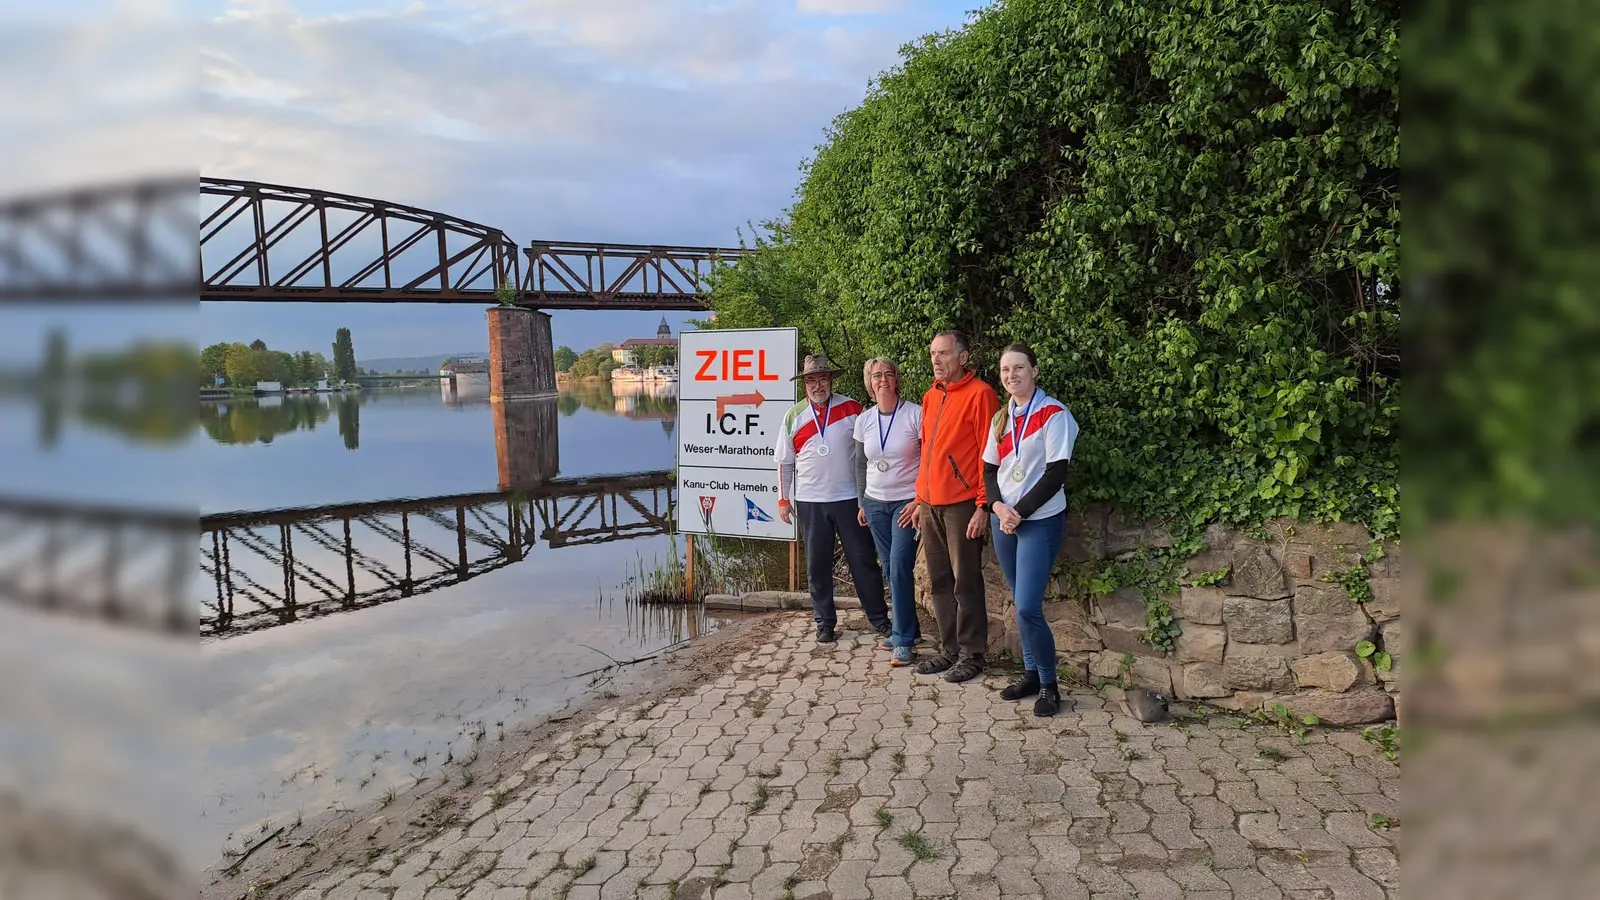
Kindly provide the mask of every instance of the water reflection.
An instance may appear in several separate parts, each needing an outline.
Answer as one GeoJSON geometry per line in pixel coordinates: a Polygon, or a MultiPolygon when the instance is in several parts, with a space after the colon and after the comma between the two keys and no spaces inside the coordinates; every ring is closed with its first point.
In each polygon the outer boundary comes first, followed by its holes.
{"type": "Polygon", "coordinates": [[[360,441],[360,404],[359,396],[341,395],[335,403],[338,419],[338,428],[345,448],[349,450],[359,449],[360,441]]]}
{"type": "Polygon", "coordinates": [[[616,382],[586,381],[564,386],[557,402],[558,409],[562,416],[570,417],[582,408],[608,415],[621,416],[631,420],[658,420],[666,434],[674,434],[678,405],[678,387],[677,383],[620,381],[616,382]]]}
{"type": "Polygon", "coordinates": [[[280,435],[301,431],[310,432],[328,421],[332,412],[332,400],[328,395],[240,398],[236,400],[202,401],[199,406],[198,419],[200,427],[211,440],[219,444],[236,445],[269,444],[280,435]]]}
{"type": "Polygon", "coordinates": [[[165,342],[137,342],[115,350],[69,354],[64,334],[57,330],[47,336],[42,363],[37,369],[15,368],[0,361],[0,399],[26,398],[37,404],[39,414],[38,445],[46,450],[56,447],[61,438],[63,421],[69,416],[88,427],[112,433],[135,444],[162,446],[180,443],[192,434],[194,362],[193,351],[180,344],[165,342]]]}
{"type": "Polygon", "coordinates": [[[344,612],[360,610],[453,586],[520,561],[540,542],[552,549],[662,535],[672,530],[675,481],[669,471],[629,476],[554,481],[526,490],[394,500],[299,509],[229,513],[201,517],[200,570],[212,596],[200,602],[201,636],[221,638],[344,612]]]}

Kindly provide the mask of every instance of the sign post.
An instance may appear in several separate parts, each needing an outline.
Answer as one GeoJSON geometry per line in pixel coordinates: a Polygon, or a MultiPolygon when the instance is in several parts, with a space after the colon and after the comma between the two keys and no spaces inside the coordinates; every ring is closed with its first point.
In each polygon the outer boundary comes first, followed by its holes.
{"type": "Polygon", "coordinates": [[[687,331],[679,334],[678,478],[677,531],[687,536],[698,534],[795,542],[796,525],[783,523],[778,514],[778,479],[775,451],[782,418],[795,401],[798,346],[797,328],[687,331]]]}

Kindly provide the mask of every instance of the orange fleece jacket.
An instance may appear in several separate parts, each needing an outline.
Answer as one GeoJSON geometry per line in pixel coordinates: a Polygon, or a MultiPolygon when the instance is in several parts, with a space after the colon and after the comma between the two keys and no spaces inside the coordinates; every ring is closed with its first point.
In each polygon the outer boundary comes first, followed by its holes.
{"type": "Polygon", "coordinates": [[[986,503],[981,457],[987,431],[1000,407],[997,392],[968,369],[959,379],[948,383],[937,381],[923,398],[922,455],[915,490],[919,502],[937,505],[970,502],[983,509],[986,503]]]}

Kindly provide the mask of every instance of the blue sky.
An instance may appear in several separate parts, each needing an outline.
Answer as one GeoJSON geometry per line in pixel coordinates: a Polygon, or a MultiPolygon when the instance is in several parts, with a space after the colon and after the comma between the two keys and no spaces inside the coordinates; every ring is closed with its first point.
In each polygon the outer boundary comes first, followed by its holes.
{"type": "MultiPolygon", "coordinates": [[[[114,134],[103,115],[90,143],[113,166],[192,164],[205,174],[320,188],[430,208],[504,228],[514,239],[732,245],[740,228],[773,216],[791,203],[799,169],[834,116],[859,102],[873,76],[896,63],[899,46],[923,34],[961,25],[977,0],[187,0],[169,8],[202,16],[157,32],[143,46],[198,47],[198,139],[191,123],[182,140],[114,134]]],[[[337,326],[351,327],[361,358],[481,349],[486,341],[480,308],[420,305],[205,304],[197,314],[159,310],[95,311],[70,318],[75,343],[97,343],[129,333],[173,334],[201,342],[261,338],[274,347],[326,349],[337,326]]],[[[577,347],[652,333],[660,314],[558,312],[553,320],[557,341],[577,347]]],[[[29,313],[0,335],[0,352],[30,356],[43,322],[63,319],[62,313],[29,313]]],[[[40,151],[38,165],[47,169],[68,144],[51,142],[40,151]]],[[[148,116],[171,131],[171,117],[148,116]]],[[[676,331],[685,316],[668,317],[676,331]]]]}

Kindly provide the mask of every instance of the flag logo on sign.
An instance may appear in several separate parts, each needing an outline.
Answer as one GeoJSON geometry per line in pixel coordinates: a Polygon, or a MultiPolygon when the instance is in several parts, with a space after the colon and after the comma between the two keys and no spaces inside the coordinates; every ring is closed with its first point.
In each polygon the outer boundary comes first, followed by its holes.
{"type": "Polygon", "coordinates": [[[710,530],[710,520],[717,497],[713,496],[699,496],[699,505],[703,522],[708,531],[710,530]]]}
{"type": "Polygon", "coordinates": [[[744,496],[746,508],[746,522],[754,521],[761,522],[773,522],[774,518],[747,495],[744,496]]]}

